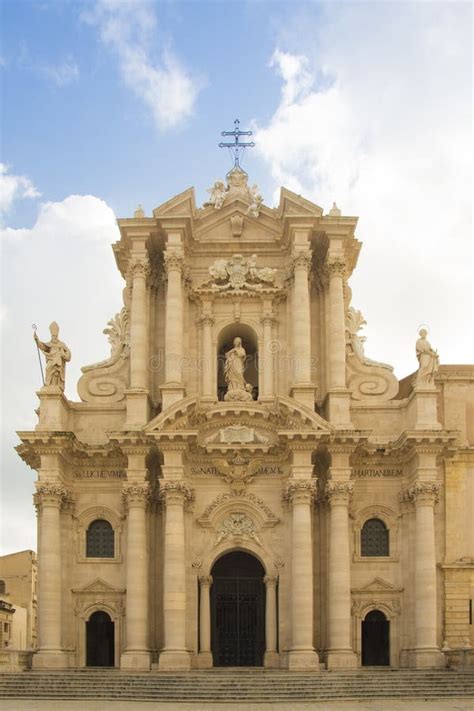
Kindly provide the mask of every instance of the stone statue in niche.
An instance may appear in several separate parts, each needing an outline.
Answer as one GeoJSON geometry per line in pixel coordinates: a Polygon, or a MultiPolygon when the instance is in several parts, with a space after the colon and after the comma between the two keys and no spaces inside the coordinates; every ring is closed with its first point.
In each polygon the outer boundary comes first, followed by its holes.
{"type": "Polygon", "coordinates": [[[58,338],[59,332],[59,327],[57,323],[53,321],[49,327],[52,339],[48,342],[44,342],[40,341],[35,330],[34,335],[34,339],[39,349],[45,353],[46,363],[45,386],[49,386],[58,387],[63,393],[65,386],[65,364],[71,360],[71,353],[68,347],[58,338]]]}
{"type": "Polygon", "coordinates": [[[233,348],[225,353],[224,376],[227,386],[227,391],[224,397],[224,401],[247,401],[252,400],[252,385],[246,382],[244,376],[246,352],[242,344],[242,338],[236,337],[233,342],[233,348]]]}
{"type": "Polygon", "coordinates": [[[427,330],[423,328],[419,331],[419,338],[416,343],[416,354],[419,364],[419,368],[416,375],[415,385],[430,385],[434,384],[434,376],[439,367],[439,356],[436,350],[431,347],[431,345],[427,339],[427,330]]]}

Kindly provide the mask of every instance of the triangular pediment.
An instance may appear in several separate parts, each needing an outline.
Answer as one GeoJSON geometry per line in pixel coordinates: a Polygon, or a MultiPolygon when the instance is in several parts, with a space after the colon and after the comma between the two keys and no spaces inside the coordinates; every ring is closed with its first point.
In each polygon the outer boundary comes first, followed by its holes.
{"type": "Polygon", "coordinates": [[[73,592],[78,593],[120,593],[124,591],[116,588],[105,581],[101,578],[96,578],[96,579],[88,583],[84,586],[73,590],[73,592]]]}
{"type": "Polygon", "coordinates": [[[322,217],[323,213],[323,209],[314,203],[293,192],[286,188],[282,187],[280,194],[280,201],[278,211],[281,215],[287,216],[296,215],[301,216],[322,217]]]}
{"type": "Polygon", "coordinates": [[[262,205],[257,218],[249,214],[249,202],[239,195],[235,195],[228,199],[223,207],[217,211],[213,206],[206,207],[199,211],[194,224],[194,238],[201,242],[233,242],[237,236],[240,242],[250,241],[267,242],[272,242],[281,238],[281,222],[275,214],[274,210],[262,205]],[[240,223],[236,233],[236,221],[240,223]]]}
{"type": "Polygon", "coordinates": [[[379,577],[375,577],[372,581],[361,587],[356,589],[352,589],[353,593],[365,594],[370,593],[396,593],[401,592],[402,589],[385,580],[379,577]]]}
{"type": "Polygon", "coordinates": [[[162,204],[157,207],[153,210],[153,217],[157,218],[183,216],[187,216],[188,217],[194,215],[196,208],[194,188],[191,187],[162,204]]]}

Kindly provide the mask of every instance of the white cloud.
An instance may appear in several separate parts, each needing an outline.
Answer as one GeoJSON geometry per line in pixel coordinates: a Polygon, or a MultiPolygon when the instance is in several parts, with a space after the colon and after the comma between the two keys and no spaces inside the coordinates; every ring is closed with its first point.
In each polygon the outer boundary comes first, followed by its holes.
{"type": "Polygon", "coordinates": [[[121,74],[125,84],[141,99],[150,111],[158,129],[166,129],[174,126],[191,116],[201,83],[184,68],[169,48],[165,46],[161,52],[159,59],[154,58],[152,49],[156,36],[156,17],[151,3],[146,0],[135,2],[131,0],[97,0],[93,10],[83,14],[85,21],[98,27],[101,39],[105,45],[112,49],[118,57],[121,74]]]}
{"type": "Polygon", "coordinates": [[[80,72],[77,63],[72,59],[68,59],[56,65],[47,65],[41,68],[41,71],[48,80],[57,86],[62,88],[73,83],[79,79],[80,72]]]}
{"type": "Polygon", "coordinates": [[[471,172],[470,35],[469,6],[460,4],[406,3],[329,3],[316,28],[311,19],[298,18],[299,36],[292,42],[290,29],[285,31],[286,50],[277,49],[270,62],[282,78],[281,101],[268,123],[256,128],[257,149],[271,169],[275,190],[283,184],[328,209],[336,199],[344,214],[360,215],[358,236],[364,243],[359,265],[352,280],[355,306],[361,306],[369,322],[367,354],[395,363],[400,377],[416,367],[412,348],[419,322],[429,322],[433,344],[439,348],[443,362],[466,362],[473,358],[469,342],[471,327],[471,172]],[[305,54],[300,53],[306,31],[310,37],[305,54]]]}
{"type": "Polygon", "coordinates": [[[39,197],[40,193],[33,184],[30,179],[25,176],[9,174],[9,166],[0,162],[0,212],[8,212],[15,201],[25,198],[32,198],[39,197]]]}
{"type": "Polygon", "coordinates": [[[81,367],[109,356],[109,346],[102,332],[109,318],[121,308],[121,290],[124,285],[115,264],[111,244],[120,238],[112,209],[102,200],[92,195],[72,195],[62,201],[42,204],[33,228],[0,230],[2,245],[1,275],[2,301],[0,308],[2,336],[2,428],[1,467],[4,484],[2,493],[3,537],[0,543],[4,550],[35,547],[35,519],[31,499],[34,476],[13,450],[18,441],[13,430],[33,429],[37,421],[34,411],[38,404],[35,393],[41,385],[38,357],[32,337],[32,324],[37,323],[39,337],[48,338],[48,325],[54,319],[60,324],[60,338],[67,343],[72,352],[72,360],[67,366],[66,395],[77,401],[76,383],[81,374],[81,367]]]}

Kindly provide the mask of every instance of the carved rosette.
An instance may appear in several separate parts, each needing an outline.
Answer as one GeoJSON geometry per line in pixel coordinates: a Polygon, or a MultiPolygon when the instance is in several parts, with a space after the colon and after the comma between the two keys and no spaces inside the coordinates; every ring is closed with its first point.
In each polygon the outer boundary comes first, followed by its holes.
{"type": "Polygon", "coordinates": [[[129,509],[131,507],[146,507],[150,500],[150,488],[147,482],[141,483],[128,483],[123,485],[122,492],[122,498],[125,510],[129,509]]]}
{"type": "Polygon", "coordinates": [[[194,500],[194,491],[185,482],[177,480],[160,481],[160,498],[166,506],[177,504],[183,506],[190,503],[194,500]]]}
{"type": "Polygon", "coordinates": [[[142,278],[146,280],[148,279],[151,273],[150,265],[148,257],[143,257],[139,259],[135,259],[131,260],[128,266],[127,282],[132,281],[132,282],[137,278],[142,278]]]}
{"type": "Polygon", "coordinates": [[[436,482],[417,482],[404,492],[402,494],[402,499],[405,501],[413,501],[417,507],[417,505],[430,505],[432,506],[439,501],[439,484],[436,482]]]}
{"type": "Polygon", "coordinates": [[[73,500],[72,496],[68,489],[61,484],[57,483],[42,483],[38,482],[36,485],[36,491],[33,497],[34,503],[38,513],[46,506],[60,508],[64,505],[68,504],[72,504],[73,500]]]}
{"type": "Polygon", "coordinates": [[[316,480],[312,479],[308,480],[300,479],[302,480],[295,480],[289,481],[282,497],[284,501],[294,504],[302,503],[307,504],[311,504],[316,494],[316,480]]]}
{"type": "Polygon", "coordinates": [[[175,271],[182,272],[184,265],[184,258],[182,254],[177,252],[164,251],[164,264],[167,275],[171,271],[175,271]]]}
{"type": "Polygon", "coordinates": [[[311,252],[308,250],[295,253],[292,258],[292,264],[291,262],[293,272],[301,269],[309,272],[311,267],[312,257],[311,252]]]}
{"type": "Polygon", "coordinates": [[[199,576],[198,578],[201,588],[209,587],[213,584],[213,580],[212,576],[208,575],[209,576],[199,576]]]}
{"type": "Polygon", "coordinates": [[[331,259],[326,263],[325,267],[325,271],[328,279],[336,277],[340,278],[344,278],[346,274],[346,264],[344,259],[336,257],[331,259]]]}
{"type": "Polygon", "coordinates": [[[340,505],[348,506],[349,505],[353,490],[353,483],[349,482],[336,482],[330,481],[326,483],[325,494],[331,506],[340,505]]]}

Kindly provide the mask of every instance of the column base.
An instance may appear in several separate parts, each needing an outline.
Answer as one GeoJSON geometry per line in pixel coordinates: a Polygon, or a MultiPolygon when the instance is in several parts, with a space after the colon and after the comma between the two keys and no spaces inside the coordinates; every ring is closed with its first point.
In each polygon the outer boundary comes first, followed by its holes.
{"type": "Polygon", "coordinates": [[[147,390],[130,389],[125,391],[127,412],[126,419],[126,427],[129,429],[141,429],[149,420],[149,394],[147,390]]]}
{"type": "Polygon", "coordinates": [[[326,400],[326,415],[329,422],[338,428],[345,429],[353,429],[354,427],[351,422],[350,413],[350,399],[351,395],[350,391],[344,388],[329,390],[326,400]]]}
{"type": "Polygon", "coordinates": [[[70,667],[68,653],[58,650],[53,650],[49,651],[41,650],[34,654],[32,660],[32,668],[40,670],[45,669],[66,669],[70,667]]]}
{"type": "Polygon", "coordinates": [[[315,650],[310,649],[306,650],[290,650],[288,656],[288,669],[291,671],[304,670],[311,671],[319,671],[319,657],[315,650]]]}
{"type": "Polygon", "coordinates": [[[353,669],[359,666],[357,655],[351,650],[329,650],[327,654],[327,670],[348,669],[353,669]]]}
{"type": "Polygon", "coordinates": [[[313,383],[301,383],[299,384],[294,384],[291,389],[291,397],[312,411],[314,411],[315,399],[315,393],[316,389],[313,383]]]}
{"type": "Polygon", "coordinates": [[[212,652],[199,652],[195,658],[195,662],[194,667],[200,669],[207,669],[213,667],[213,659],[212,652]]]}
{"type": "Polygon", "coordinates": [[[437,648],[430,648],[426,649],[420,649],[410,650],[407,654],[407,662],[409,667],[420,669],[427,668],[444,668],[446,665],[445,655],[437,648]]]}
{"type": "Polygon", "coordinates": [[[151,666],[151,654],[146,651],[126,651],[121,655],[120,662],[120,668],[128,670],[150,670],[151,666]]]}
{"type": "Polygon", "coordinates": [[[185,388],[181,384],[177,383],[168,383],[161,386],[162,400],[162,411],[166,410],[170,406],[181,400],[185,397],[185,388]]]}
{"type": "Polygon", "coordinates": [[[280,668],[280,656],[278,652],[274,651],[266,651],[264,654],[264,668],[280,668]]]}
{"type": "Polygon", "coordinates": [[[159,658],[159,671],[178,671],[187,670],[191,669],[190,656],[187,651],[178,651],[180,650],[172,651],[161,651],[159,658]]]}

